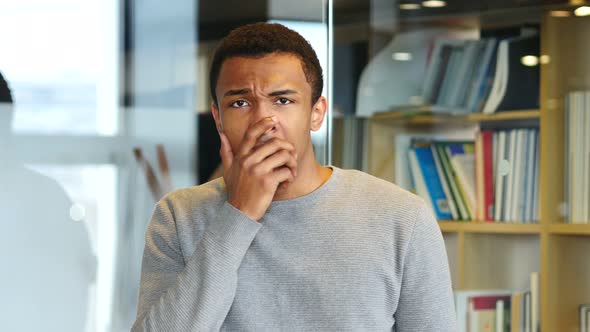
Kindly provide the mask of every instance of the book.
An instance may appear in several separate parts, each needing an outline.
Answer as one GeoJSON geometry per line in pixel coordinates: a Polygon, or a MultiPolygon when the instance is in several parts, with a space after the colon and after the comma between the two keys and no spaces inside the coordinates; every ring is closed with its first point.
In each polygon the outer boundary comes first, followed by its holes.
{"type": "MultiPolygon", "coordinates": [[[[474,296],[469,298],[469,312],[468,316],[469,324],[469,331],[488,332],[496,331],[496,305],[498,301],[502,301],[504,303],[502,306],[502,315],[504,315],[504,309],[510,307],[511,294],[506,295],[486,295],[474,296]]],[[[504,317],[501,318],[504,322],[504,317]]]]}
{"type": "Polygon", "coordinates": [[[443,169],[445,176],[445,180],[449,186],[451,191],[452,198],[457,208],[459,219],[463,221],[467,221],[471,219],[461,193],[447,153],[446,152],[446,146],[449,142],[435,142],[436,150],[441,161],[443,169]]]}
{"type": "Polygon", "coordinates": [[[514,178],[513,198],[512,211],[510,211],[510,220],[514,222],[518,221],[523,223],[525,212],[525,194],[526,185],[525,181],[526,177],[526,164],[528,152],[528,129],[518,129],[516,136],[516,154],[514,178]]]}
{"type": "Polygon", "coordinates": [[[476,191],[477,199],[476,216],[477,220],[482,220],[482,221],[486,219],[485,206],[486,197],[485,196],[485,184],[484,184],[486,177],[485,178],[483,155],[483,136],[481,131],[476,134],[475,145],[475,163],[476,191]]]}
{"type": "Polygon", "coordinates": [[[579,331],[582,332],[590,332],[590,304],[583,304],[579,306],[579,331]]]}
{"type": "Polygon", "coordinates": [[[463,40],[444,39],[442,38],[435,41],[435,43],[430,61],[426,73],[423,86],[423,91],[422,96],[424,101],[428,103],[434,104],[437,99],[440,92],[454,47],[463,43],[463,40]]]}
{"type": "Polygon", "coordinates": [[[492,72],[495,68],[495,61],[498,42],[497,38],[489,38],[485,40],[485,48],[481,55],[481,60],[478,65],[474,79],[471,84],[472,88],[466,102],[466,107],[471,113],[479,112],[482,106],[482,101],[486,98],[492,79],[492,72]]]}
{"type": "Polygon", "coordinates": [[[523,319],[524,305],[523,298],[524,292],[513,292],[511,299],[511,304],[512,302],[510,317],[510,332],[521,332],[524,328],[523,319]]]}
{"type": "Polygon", "coordinates": [[[415,181],[418,194],[426,200],[430,204],[439,220],[451,219],[452,217],[448,204],[447,198],[443,190],[437,171],[434,159],[429,144],[426,146],[415,146],[411,148],[410,153],[411,169],[413,177],[415,181]]]}
{"type": "Polygon", "coordinates": [[[503,216],[502,212],[504,208],[504,198],[506,191],[505,189],[506,185],[506,175],[505,171],[506,165],[505,159],[506,161],[508,154],[507,144],[508,146],[508,138],[507,140],[508,133],[505,131],[501,131],[497,133],[498,137],[497,158],[496,162],[495,187],[494,214],[494,220],[498,222],[502,221],[503,216]]]}
{"type": "Polygon", "coordinates": [[[492,222],[493,220],[494,196],[494,169],[493,165],[494,161],[493,150],[494,152],[493,141],[494,135],[492,131],[485,130],[481,132],[482,160],[483,179],[481,181],[483,187],[482,194],[482,199],[483,208],[481,220],[492,222]]]}
{"type": "Polygon", "coordinates": [[[524,293],[524,303],[525,301],[524,309],[524,331],[527,332],[531,332],[532,327],[531,312],[531,293],[532,292],[528,291],[524,293]]]}
{"type": "Polygon", "coordinates": [[[524,215],[523,220],[526,222],[530,222],[534,221],[533,215],[534,203],[535,196],[534,193],[535,167],[537,151],[538,147],[537,140],[538,136],[536,130],[529,130],[527,139],[528,145],[527,151],[525,172],[524,175],[525,179],[524,200],[525,204],[524,209],[524,215]]]}
{"type": "Polygon", "coordinates": [[[539,301],[540,297],[539,290],[539,276],[538,272],[532,272],[530,275],[531,299],[531,304],[530,308],[531,314],[531,332],[538,332],[539,322],[539,301]]]}
{"type": "Polygon", "coordinates": [[[465,144],[451,144],[447,145],[446,150],[449,156],[459,189],[467,208],[469,215],[474,219],[477,203],[475,185],[475,166],[474,143],[467,143],[465,144]]]}
{"type": "Polygon", "coordinates": [[[443,168],[441,159],[438,153],[436,148],[436,144],[432,144],[431,149],[434,158],[437,171],[444,192],[448,200],[449,208],[451,212],[452,218],[454,220],[458,220],[459,216],[456,205],[454,200],[443,168]]]}
{"type": "Polygon", "coordinates": [[[469,299],[476,296],[492,295],[499,296],[510,296],[512,291],[505,289],[496,289],[494,290],[462,290],[454,292],[455,311],[457,315],[458,332],[467,332],[469,329],[468,323],[469,307],[469,299]]]}
{"type": "Polygon", "coordinates": [[[496,313],[495,330],[497,332],[505,332],[509,329],[510,323],[510,317],[506,315],[505,314],[505,305],[504,300],[499,300],[496,302],[496,306],[495,315],[496,313]]]}
{"type": "Polygon", "coordinates": [[[505,191],[502,214],[502,221],[511,221],[511,214],[513,202],[514,184],[514,175],[516,168],[516,162],[515,164],[516,154],[517,131],[518,130],[514,129],[509,131],[507,139],[508,143],[508,158],[506,159],[509,163],[508,168],[508,172],[506,178],[505,191]]]}

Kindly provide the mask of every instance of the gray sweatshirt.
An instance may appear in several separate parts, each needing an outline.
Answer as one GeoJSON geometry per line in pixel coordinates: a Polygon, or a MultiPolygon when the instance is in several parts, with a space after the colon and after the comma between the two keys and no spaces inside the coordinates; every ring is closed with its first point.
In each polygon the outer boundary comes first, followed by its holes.
{"type": "Polygon", "coordinates": [[[223,179],[219,179],[200,186],[175,191],[158,202],[146,234],[137,319],[131,331],[409,331],[456,331],[456,322],[448,263],[442,235],[433,214],[422,199],[390,183],[361,172],[333,167],[333,174],[321,187],[309,194],[295,199],[273,202],[260,222],[252,220],[228,203],[223,179]]]}

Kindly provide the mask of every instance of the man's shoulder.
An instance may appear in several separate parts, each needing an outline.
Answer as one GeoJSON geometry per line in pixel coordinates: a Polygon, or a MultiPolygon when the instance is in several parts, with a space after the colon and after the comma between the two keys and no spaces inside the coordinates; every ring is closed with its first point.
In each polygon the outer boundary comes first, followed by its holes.
{"type": "Polygon", "coordinates": [[[375,206],[405,206],[406,208],[412,206],[419,207],[425,204],[423,199],[415,194],[393,183],[358,170],[346,169],[339,170],[342,174],[341,178],[344,186],[346,188],[356,196],[363,197],[367,200],[375,202],[375,206]]]}
{"type": "Polygon", "coordinates": [[[212,207],[218,204],[223,204],[226,198],[225,184],[222,178],[218,178],[204,184],[178,189],[167,194],[160,200],[159,204],[163,204],[173,209],[191,210],[204,207],[212,207]]]}

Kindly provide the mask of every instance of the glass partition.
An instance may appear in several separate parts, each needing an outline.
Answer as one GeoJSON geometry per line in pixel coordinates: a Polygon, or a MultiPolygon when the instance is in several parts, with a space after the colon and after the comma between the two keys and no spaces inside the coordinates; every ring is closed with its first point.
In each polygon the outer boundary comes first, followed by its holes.
{"type": "MultiPolygon", "coordinates": [[[[5,269],[1,277],[0,320],[5,331],[86,331],[90,332],[129,331],[135,318],[145,231],[156,201],[170,191],[204,182],[209,178],[201,170],[203,165],[219,165],[218,149],[206,150],[220,143],[215,130],[210,130],[208,83],[209,60],[218,41],[234,27],[260,21],[279,21],[302,33],[311,41],[322,63],[325,80],[324,95],[330,95],[329,44],[329,1],[308,1],[303,5],[278,0],[253,2],[180,0],[175,2],[95,0],[81,2],[72,0],[28,1],[8,0],[0,2],[0,69],[3,79],[0,83],[0,211],[5,238],[0,247],[5,269]]],[[[313,136],[316,154],[322,163],[330,163],[329,115],[322,130],[313,136]]]]}

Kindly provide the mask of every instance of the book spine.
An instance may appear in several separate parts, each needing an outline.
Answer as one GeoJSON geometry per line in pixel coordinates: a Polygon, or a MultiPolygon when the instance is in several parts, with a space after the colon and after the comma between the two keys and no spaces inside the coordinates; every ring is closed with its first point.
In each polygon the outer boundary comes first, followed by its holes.
{"type": "Polygon", "coordinates": [[[494,182],[493,163],[493,137],[494,133],[491,131],[483,131],[482,134],[483,158],[483,170],[484,178],[483,185],[484,189],[483,198],[484,198],[483,205],[483,220],[490,222],[493,221],[494,195],[493,180],[494,182]]]}

